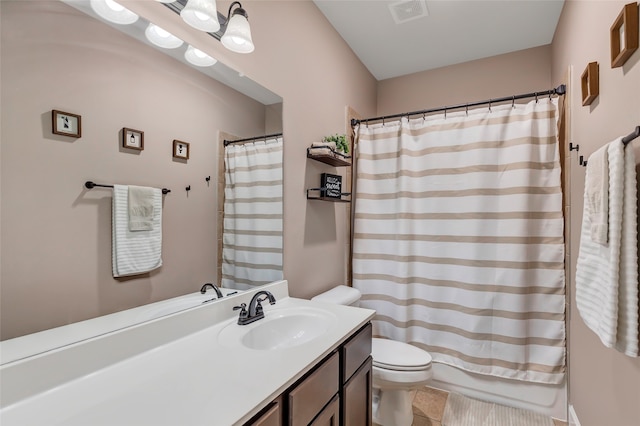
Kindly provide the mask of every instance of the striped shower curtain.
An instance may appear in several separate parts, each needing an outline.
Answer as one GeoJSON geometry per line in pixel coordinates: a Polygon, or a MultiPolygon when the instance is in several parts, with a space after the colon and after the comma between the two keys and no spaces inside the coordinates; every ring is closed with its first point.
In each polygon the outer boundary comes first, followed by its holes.
{"type": "Polygon", "coordinates": [[[282,265],[283,241],[282,225],[283,213],[283,176],[282,169],[283,141],[282,137],[241,144],[231,144],[225,147],[225,194],[223,221],[222,287],[245,289],[283,279],[282,265]]]}
{"type": "Polygon", "coordinates": [[[545,99],[522,105],[510,105],[368,126],[361,124],[358,133],[353,265],[354,286],[363,293],[362,306],[377,310],[373,331],[378,336],[411,343],[430,352],[435,361],[477,373],[535,382],[558,383],[563,380],[565,369],[565,327],[564,252],[562,198],[556,122],[557,99],[545,99]]]}

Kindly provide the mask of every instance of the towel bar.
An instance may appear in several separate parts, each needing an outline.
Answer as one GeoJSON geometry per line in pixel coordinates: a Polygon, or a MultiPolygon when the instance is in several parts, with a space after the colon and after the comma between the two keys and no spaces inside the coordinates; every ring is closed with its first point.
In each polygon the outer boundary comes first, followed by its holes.
{"type": "MultiPolygon", "coordinates": [[[[86,181],[84,185],[87,189],[91,189],[95,187],[102,187],[113,188],[113,185],[103,184],[98,184],[91,181],[86,181]]],[[[162,194],[167,194],[172,191],[171,190],[166,188],[162,188],[162,194]]]]}

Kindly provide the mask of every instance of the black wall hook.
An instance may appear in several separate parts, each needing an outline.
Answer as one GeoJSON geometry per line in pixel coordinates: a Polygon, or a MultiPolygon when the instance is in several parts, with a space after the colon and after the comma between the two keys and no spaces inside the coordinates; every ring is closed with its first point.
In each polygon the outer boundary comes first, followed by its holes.
{"type": "Polygon", "coordinates": [[[191,186],[190,185],[185,188],[187,192],[191,190],[191,186]]]}
{"type": "Polygon", "coordinates": [[[588,166],[587,165],[588,160],[584,160],[584,156],[582,155],[580,155],[579,160],[579,164],[584,167],[588,166]]]}
{"type": "Polygon", "coordinates": [[[579,144],[578,144],[574,146],[573,143],[570,142],[569,145],[569,150],[572,151],[574,150],[579,151],[579,144]]]}
{"type": "Polygon", "coordinates": [[[210,182],[211,178],[212,177],[208,176],[205,178],[205,180],[207,183],[210,182]]]}

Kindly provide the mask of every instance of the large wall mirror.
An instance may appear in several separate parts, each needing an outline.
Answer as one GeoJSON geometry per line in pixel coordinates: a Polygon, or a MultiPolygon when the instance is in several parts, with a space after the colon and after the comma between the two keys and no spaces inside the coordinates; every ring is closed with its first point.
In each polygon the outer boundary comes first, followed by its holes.
{"type": "MultiPolygon", "coordinates": [[[[205,282],[220,283],[224,213],[225,172],[221,134],[235,139],[282,133],[282,98],[220,63],[200,69],[184,62],[185,46],[165,51],[134,35],[143,33],[149,23],[142,18],[133,25],[119,27],[96,19],[85,2],[48,1],[44,2],[1,1],[1,72],[2,93],[1,198],[0,341],[9,339],[197,292],[205,282]],[[85,189],[86,180],[102,184],[137,185],[171,189],[162,201],[162,267],[146,274],[116,279],[112,275],[112,190],[108,188],[85,189]],[[52,109],[80,116],[81,137],[52,132],[52,109]],[[122,146],[125,128],[143,132],[145,146],[122,146]],[[174,140],[189,143],[189,158],[174,155],[174,140]]],[[[282,231],[281,214],[270,213],[271,226],[282,231]]],[[[272,141],[256,139],[253,145],[269,145],[272,141]]],[[[233,287],[233,276],[227,275],[227,287],[233,287]]],[[[243,288],[255,284],[242,277],[243,288]]],[[[237,245],[259,253],[244,242],[237,245]]],[[[265,197],[278,198],[272,191],[265,197]]],[[[278,263],[268,262],[277,269],[278,263]]]]}

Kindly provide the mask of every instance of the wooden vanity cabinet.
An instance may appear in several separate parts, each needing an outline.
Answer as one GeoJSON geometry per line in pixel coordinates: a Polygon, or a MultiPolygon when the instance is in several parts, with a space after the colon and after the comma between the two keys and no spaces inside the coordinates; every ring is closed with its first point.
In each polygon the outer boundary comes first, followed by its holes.
{"type": "Polygon", "coordinates": [[[282,401],[283,397],[281,396],[273,401],[245,425],[258,426],[283,426],[283,405],[282,401]]]}
{"type": "Polygon", "coordinates": [[[372,325],[368,323],[350,337],[337,349],[320,362],[297,382],[243,426],[370,426],[372,422],[372,364],[371,351],[372,325]]]}
{"type": "Polygon", "coordinates": [[[372,422],[372,359],[371,355],[372,335],[372,327],[369,322],[340,347],[341,361],[341,388],[340,392],[341,418],[340,426],[370,426],[372,422]]]}

